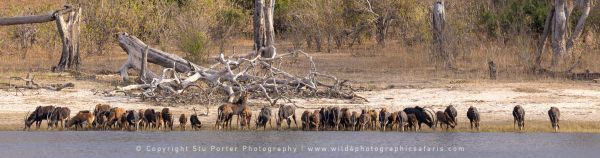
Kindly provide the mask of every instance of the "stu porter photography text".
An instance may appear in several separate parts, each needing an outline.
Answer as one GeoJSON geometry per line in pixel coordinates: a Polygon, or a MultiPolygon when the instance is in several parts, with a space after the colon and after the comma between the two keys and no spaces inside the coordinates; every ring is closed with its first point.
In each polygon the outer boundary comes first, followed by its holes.
{"type": "Polygon", "coordinates": [[[139,145],[134,148],[138,152],[163,153],[177,153],[200,152],[250,152],[273,153],[289,153],[312,152],[340,152],[373,153],[385,153],[408,152],[461,152],[465,151],[464,147],[458,146],[429,146],[425,145],[421,146],[405,146],[401,145],[397,146],[380,146],[358,145],[321,146],[307,146],[303,145],[297,146],[259,146],[251,145],[229,146],[203,145],[202,146],[196,145],[186,146],[188,145],[176,146],[163,146],[143,145],[139,145]]]}

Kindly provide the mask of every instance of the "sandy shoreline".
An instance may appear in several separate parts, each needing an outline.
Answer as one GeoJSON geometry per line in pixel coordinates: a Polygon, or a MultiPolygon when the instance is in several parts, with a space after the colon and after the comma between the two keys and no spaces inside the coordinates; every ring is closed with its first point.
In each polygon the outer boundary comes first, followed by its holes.
{"type": "MultiPolygon", "coordinates": [[[[398,111],[405,107],[420,106],[429,106],[436,110],[443,110],[447,105],[452,104],[456,107],[459,113],[459,120],[467,121],[466,112],[469,106],[476,106],[481,113],[483,122],[500,122],[512,123],[511,111],[513,106],[522,105],[526,111],[526,120],[539,121],[547,121],[547,111],[552,105],[561,109],[562,120],[571,121],[599,122],[600,118],[600,85],[589,83],[492,83],[462,82],[442,84],[434,87],[416,86],[358,92],[358,94],[367,98],[370,102],[360,102],[348,100],[324,99],[293,99],[299,107],[296,112],[299,120],[300,114],[305,110],[311,110],[328,106],[337,106],[350,108],[356,112],[363,108],[376,109],[385,107],[392,111],[398,111]]],[[[44,90],[26,90],[18,93],[13,90],[0,90],[0,126],[8,126],[21,125],[25,113],[34,110],[37,105],[47,105],[66,106],[72,109],[72,115],[81,110],[90,110],[98,103],[108,104],[129,109],[138,109],[147,108],[162,109],[164,106],[157,106],[149,102],[142,102],[138,99],[120,95],[109,97],[94,94],[94,86],[86,86],[57,92],[44,90]]],[[[169,107],[177,117],[182,113],[189,115],[193,106],[197,108],[199,113],[206,112],[205,105],[184,105],[186,106],[169,107]]],[[[216,116],[216,104],[209,108],[209,116],[199,118],[205,123],[213,126],[216,116]]],[[[260,108],[267,104],[263,101],[255,100],[250,100],[256,117],[260,108]]],[[[278,108],[273,108],[274,115],[278,108]]]]}

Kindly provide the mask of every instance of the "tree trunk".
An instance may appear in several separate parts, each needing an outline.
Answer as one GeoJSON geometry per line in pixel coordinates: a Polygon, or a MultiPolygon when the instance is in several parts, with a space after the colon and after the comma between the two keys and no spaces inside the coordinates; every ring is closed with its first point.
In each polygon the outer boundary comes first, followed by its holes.
{"type": "Polygon", "coordinates": [[[444,2],[442,1],[438,1],[434,3],[432,17],[433,31],[432,29],[433,34],[433,38],[434,56],[439,59],[441,58],[444,62],[447,69],[453,69],[452,56],[452,54],[448,52],[445,48],[445,40],[446,40],[444,35],[445,25],[445,15],[444,2]]]}
{"type": "Polygon", "coordinates": [[[17,25],[21,24],[42,23],[46,22],[55,21],[56,23],[58,32],[61,37],[62,45],[62,50],[61,57],[58,64],[52,67],[52,72],[61,72],[68,68],[75,68],[76,71],[79,71],[79,66],[81,62],[79,54],[80,44],[79,40],[80,28],[79,24],[81,20],[81,8],[74,8],[70,6],[65,6],[65,8],[46,15],[25,16],[8,18],[0,18],[0,25],[17,25]],[[63,18],[66,14],[67,19],[63,18]]]}
{"type": "Polygon", "coordinates": [[[554,8],[551,8],[545,20],[544,29],[541,36],[540,37],[538,42],[538,46],[536,50],[535,59],[535,67],[536,71],[542,68],[541,65],[541,56],[543,51],[544,51],[549,32],[551,32],[553,18],[554,16],[554,8]]]}
{"type": "Polygon", "coordinates": [[[263,31],[264,33],[263,8],[264,0],[255,0],[254,3],[255,10],[254,11],[253,19],[254,35],[254,48],[256,52],[259,52],[260,50],[264,45],[264,36],[263,31]]]}
{"type": "Polygon", "coordinates": [[[273,18],[274,14],[274,8],[275,0],[265,0],[264,11],[264,17],[265,37],[265,47],[263,51],[261,51],[261,56],[265,58],[271,58],[275,57],[276,53],[275,42],[274,43],[275,39],[274,25],[273,27],[274,22],[273,18]]]}
{"type": "Polygon", "coordinates": [[[566,0],[555,0],[555,6],[554,19],[553,17],[554,23],[552,27],[552,46],[553,56],[552,60],[551,67],[555,67],[559,66],[562,61],[562,59],[566,53],[566,40],[567,36],[566,25],[566,15],[565,10],[566,0]]]}

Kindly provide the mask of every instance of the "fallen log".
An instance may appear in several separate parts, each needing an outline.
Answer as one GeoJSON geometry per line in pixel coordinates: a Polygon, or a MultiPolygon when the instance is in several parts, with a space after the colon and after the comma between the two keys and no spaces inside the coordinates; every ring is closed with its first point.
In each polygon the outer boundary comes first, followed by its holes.
{"type": "Polygon", "coordinates": [[[123,87],[118,87],[116,91],[144,90],[144,96],[152,98],[161,97],[169,97],[172,95],[178,95],[184,92],[186,88],[196,85],[196,81],[202,81],[211,87],[218,88],[227,94],[231,103],[235,95],[244,92],[254,93],[257,96],[263,97],[270,101],[274,98],[270,96],[292,95],[296,97],[311,96],[320,96],[349,99],[356,98],[365,98],[356,96],[353,89],[349,86],[347,81],[339,81],[336,77],[318,72],[315,64],[311,56],[301,51],[295,51],[283,54],[270,58],[262,58],[260,54],[255,53],[254,51],[242,56],[234,57],[225,57],[222,53],[216,58],[216,62],[209,67],[200,66],[186,60],[176,55],[167,53],[149,46],[137,38],[126,33],[119,33],[118,38],[119,44],[128,55],[128,58],[119,71],[124,81],[128,80],[127,70],[132,68],[141,72],[143,61],[161,66],[165,68],[160,76],[146,68],[143,75],[147,76],[145,82],[140,84],[123,87]],[[298,75],[289,73],[273,65],[281,65],[281,61],[285,58],[298,57],[298,56],[307,57],[310,66],[308,74],[298,75]],[[146,60],[143,59],[144,53],[147,57],[146,60]],[[329,83],[321,79],[330,81],[329,83]]]}

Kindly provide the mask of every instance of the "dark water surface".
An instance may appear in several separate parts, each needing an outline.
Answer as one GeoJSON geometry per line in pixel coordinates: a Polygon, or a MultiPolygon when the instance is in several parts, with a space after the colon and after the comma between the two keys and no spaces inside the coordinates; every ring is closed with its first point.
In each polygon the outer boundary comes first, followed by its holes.
{"type": "Polygon", "coordinates": [[[600,134],[544,133],[412,133],[386,132],[312,132],[290,131],[247,131],[231,132],[211,131],[189,132],[126,132],[104,131],[91,131],[87,132],[0,132],[0,157],[17,157],[21,158],[40,157],[109,157],[207,157],[253,157],[257,158],[268,157],[386,157],[492,157],[558,157],[563,158],[586,157],[597,157],[600,153],[600,134]],[[327,151],[314,151],[318,149],[327,151]]]}

